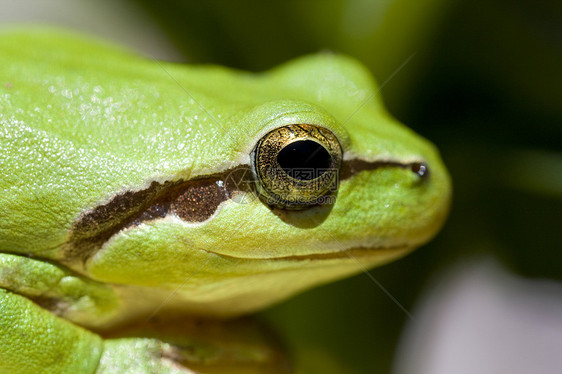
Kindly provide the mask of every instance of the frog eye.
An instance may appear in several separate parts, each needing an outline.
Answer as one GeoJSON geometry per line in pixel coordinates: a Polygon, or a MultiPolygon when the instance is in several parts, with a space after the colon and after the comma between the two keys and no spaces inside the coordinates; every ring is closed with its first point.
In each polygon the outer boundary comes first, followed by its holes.
{"type": "Polygon", "coordinates": [[[332,202],[337,191],[339,171],[342,160],[342,151],[339,141],[331,131],[323,127],[307,124],[294,124],[277,128],[269,132],[258,141],[251,155],[252,168],[256,181],[257,190],[262,200],[269,205],[283,209],[302,209],[323,203],[332,202]]]}

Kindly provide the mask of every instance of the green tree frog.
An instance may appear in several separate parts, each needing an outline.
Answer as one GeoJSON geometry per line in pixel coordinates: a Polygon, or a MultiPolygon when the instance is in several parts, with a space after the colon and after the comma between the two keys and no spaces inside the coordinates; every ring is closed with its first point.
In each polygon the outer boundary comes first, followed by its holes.
{"type": "Polygon", "coordinates": [[[209,321],[242,316],[261,309],[301,291],[401,257],[433,237],[447,215],[450,192],[450,180],[434,146],[389,116],[376,96],[377,88],[368,71],[352,58],[329,54],[302,57],[264,73],[248,73],[217,66],[190,66],[154,61],[106,43],[59,30],[4,30],[0,39],[0,372],[43,373],[262,373],[291,372],[291,365],[266,332],[243,319],[222,323],[209,321]]]}

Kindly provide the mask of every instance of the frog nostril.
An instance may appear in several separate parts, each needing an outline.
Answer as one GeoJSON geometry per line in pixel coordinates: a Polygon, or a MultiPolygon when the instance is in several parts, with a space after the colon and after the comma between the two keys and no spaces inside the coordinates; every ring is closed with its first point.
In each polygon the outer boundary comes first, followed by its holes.
{"type": "Polygon", "coordinates": [[[423,162],[420,163],[418,162],[414,163],[412,163],[410,167],[412,171],[418,175],[419,177],[423,179],[427,179],[429,175],[429,168],[427,164],[423,162]]]}

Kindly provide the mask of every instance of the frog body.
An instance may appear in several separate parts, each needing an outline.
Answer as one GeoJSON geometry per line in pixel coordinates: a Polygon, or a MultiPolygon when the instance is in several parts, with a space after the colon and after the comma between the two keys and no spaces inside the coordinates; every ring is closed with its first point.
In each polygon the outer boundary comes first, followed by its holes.
{"type": "Polygon", "coordinates": [[[116,330],[154,316],[165,326],[194,318],[231,318],[257,311],[301,291],[396,259],[429,240],[439,229],[446,215],[450,191],[450,180],[434,146],[388,116],[378,97],[371,98],[377,87],[367,71],[350,57],[326,54],[306,56],[264,73],[253,74],[216,66],[189,66],[155,61],[93,39],[64,32],[44,29],[5,31],[0,37],[0,372],[121,372],[120,360],[133,354],[141,364],[138,372],[192,372],[177,347],[183,344],[139,332],[123,341],[110,335],[116,330]],[[276,164],[278,171],[304,158],[279,155],[290,152],[304,152],[326,169],[316,178],[270,174],[269,163],[276,164]],[[273,201],[288,190],[292,197],[273,201]],[[323,185],[322,194],[313,185],[316,180],[323,185]]]}

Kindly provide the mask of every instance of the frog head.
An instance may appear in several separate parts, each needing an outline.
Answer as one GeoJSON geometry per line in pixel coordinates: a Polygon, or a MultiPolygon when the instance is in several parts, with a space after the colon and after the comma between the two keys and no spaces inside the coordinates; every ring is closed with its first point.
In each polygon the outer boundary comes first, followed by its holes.
{"type": "MultiPolygon", "coordinates": [[[[6,107],[1,121],[18,135],[16,141],[2,141],[3,151],[13,154],[26,147],[31,150],[10,161],[16,183],[4,207],[20,230],[7,240],[11,251],[29,253],[56,261],[95,280],[113,285],[133,308],[149,310],[157,305],[209,315],[233,315],[255,311],[315,285],[341,278],[399,258],[432,238],[443,224],[448,208],[451,182],[435,147],[391,117],[382,105],[375,82],[365,68],[351,58],[328,53],[304,57],[264,73],[251,74],[213,66],[189,66],[157,62],[106,45],[62,35],[55,40],[37,34],[18,43],[34,43],[46,52],[41,63],[29,55],[19,56],[21,74],[13,76],[4,94],[6,107]]],[[[11,57],[19,53],[15,42],[4,48],[11,57]]]]}

